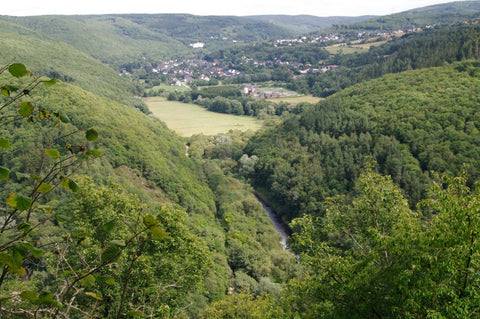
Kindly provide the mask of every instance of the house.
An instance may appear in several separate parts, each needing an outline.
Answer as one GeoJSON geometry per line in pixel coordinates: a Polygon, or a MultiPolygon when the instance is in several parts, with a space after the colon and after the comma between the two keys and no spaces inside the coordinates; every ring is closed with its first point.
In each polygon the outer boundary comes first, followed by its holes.
{"type": "Polygon", "coordinates": [[[323,72],[326,72],[334,69],[339,67],[339,65],[326,65],[328,66],[324,66],[322,69],[323,72]]]}
{"type": "Polygon", "coordinates": [[[199,42],[194,43],[190,44],[191,47],[195,49],[196,48],[204,48],[205,43],[199,42]]]}
{"type": "Polygon", "coordinates": [[[256,94],[258,90],[259,89],[255,86],[250,84],[246,84],[244,87],[243,91],[245,95],[246,94],[252,96],[256,94]]]}

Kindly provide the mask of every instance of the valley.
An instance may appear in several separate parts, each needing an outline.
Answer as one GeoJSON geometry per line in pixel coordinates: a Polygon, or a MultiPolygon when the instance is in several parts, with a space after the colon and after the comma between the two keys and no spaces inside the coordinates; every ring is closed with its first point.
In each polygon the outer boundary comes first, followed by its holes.
{"type": "Polygon", "coordinates": [[[150,14],[0,17],[0,309],[1,318],[475,318],[480,315],[480,241],[478,236],[480,201],[480,1],[458,1],[380,17],[248,16],[197,16],[186,14],[150,14]]]}

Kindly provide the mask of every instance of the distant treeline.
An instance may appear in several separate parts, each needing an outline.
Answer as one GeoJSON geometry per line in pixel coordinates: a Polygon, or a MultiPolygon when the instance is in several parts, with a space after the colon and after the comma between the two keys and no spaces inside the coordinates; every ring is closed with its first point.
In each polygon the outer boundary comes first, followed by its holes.
{"type": "Polygon", "coordinates": [[[194,103],[214,112],[238,115],[244,115],[264,118],[270,115],[281,115],[285,112],[297,112],[304,104],[295,106],[285,102],[276,103],[265,99],[255,99],[242,93],[242,87],[238,86],[212,86],[185,92],[171,92],[167,95],[168,100],[185,102],[186,103],[194,103]]]}

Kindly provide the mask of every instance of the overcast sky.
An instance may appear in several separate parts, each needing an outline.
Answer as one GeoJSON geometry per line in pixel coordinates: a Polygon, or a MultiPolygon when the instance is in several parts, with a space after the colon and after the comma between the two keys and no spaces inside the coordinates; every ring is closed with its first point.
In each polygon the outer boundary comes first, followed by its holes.
{"type": "Polygon", "coordinates": [[[64,14],[70,15],[79,14],[135,13],[187,13],[199,15],[233,15],[286,14],[290,15],[305,14],[320,16],[349,16],[372,15],[384,15],[435,4],[452,2],[439,0],[242,0],[238,1],[233,0],[98,0],[11,0],[1,5],[0,15],[20,16],[31,15],[64,14]]]}

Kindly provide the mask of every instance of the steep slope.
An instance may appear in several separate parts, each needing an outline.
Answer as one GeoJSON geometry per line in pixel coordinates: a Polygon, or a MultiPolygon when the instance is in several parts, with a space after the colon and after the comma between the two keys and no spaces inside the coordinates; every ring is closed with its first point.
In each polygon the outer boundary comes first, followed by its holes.
{"type": "Polygon", "coordinates": [[[189,49],[164,32],[155,32],[142,25],[138,24],[123,16],[115,16],[102,15],[98,16],[54,16],[20,17],[10,18],[9,20],[29,28],[59,41],[67,43],[81,51],[101,61],[114,64],[131,62],[146,57],[150,59],[155,58],[159,59],[185,52],[189,49]]]}
{"type": "Polygon", "coordinates": [[[13,61],[20,61],[30,67],[35,73],[47,75],[75,84],[91,92],[129,105],[141,104],[132,97],[139,91],[130,81],[119,76],[114,70],[88,55],[63,42],[53,40],[49,36],[10,22],[0,20],[0,30],[2,34],[2,49],[0,53],[0,63],[4,65],[13,61]]]}
{"type": "Polygon", "coordinates": [[[189,44],[197,42],[204,42],[209,49],[232,45],[233,41],[248,42],[284,37],[291,34],[286,29],[272,24],[241,17],[211,16],[206,17],[181,14],[127,14],[124,15],[68,16],[10,17],[3,17],[3,19],[23,26],[57,40],[67,43],[101,61],[115,65],[126,63],[145,58],[156,61],[173,56],[189,55],[193,52],[189,44]]]}
{"type": "Polygon", "coordinates": [[[158,15],[126,15],[127,18],[156,32],[164,32],[170,36],[181,41],[186,44],[199,41],[218,46],[225,46],[232,45],[234,40],[241,42],[251,42],[284,37],[290,34],[288,30],[272,24],[253,20],[247,17],[225,16],[198,16],[183,14],[162,14],[158,15]]]}

